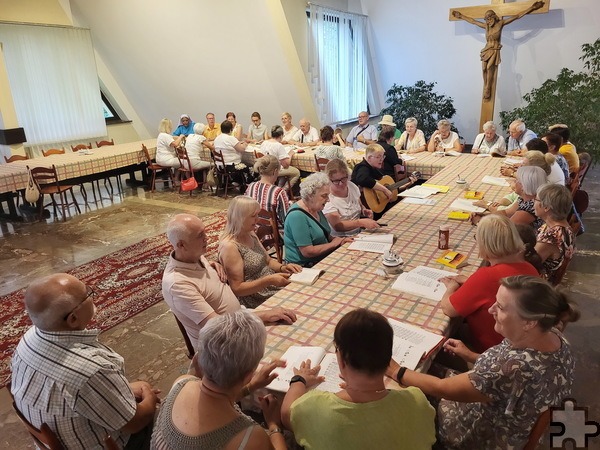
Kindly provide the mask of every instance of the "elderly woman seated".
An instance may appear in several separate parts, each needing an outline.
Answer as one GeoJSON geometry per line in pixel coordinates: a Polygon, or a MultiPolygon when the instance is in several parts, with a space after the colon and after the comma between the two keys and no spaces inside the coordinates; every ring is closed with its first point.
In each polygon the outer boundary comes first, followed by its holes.
{"type": "Polygon", "coordinates": [[[194,133],[187,136],[185,140],[185,146],[192,168],[196,170],[207,169],[212,165],[208,162],[202,159],[202,155],[203,145],[210,149],[214,149],[212,143],[208,143],[203,135],[203,133],[206,127],[203,123],[195,123],[193,129],[194,133]]]}
{"type": "Polygon", "coordinates": [[[506,153],[506,145],[504,137],[496,133],[496,126],[493,121],[488,121],[482,126],[483,133],[478,134],[475,139],[471,153],[476,154],[488,154],[500,156],[504,156],[506,153]]]}
{"type": "Polygon", "coordinates": [[[317,158],[338,159],[345,160],[344,152],[340,146],[333,143],[334,133],[333,128],[329,126],[325,126],[320,130],[320,134],[321,144],[315,147],[314,153],[317,158]]]}
{"type": "Polygon", "coordinates": [[[260,400],[268,431],[240,411],[235,402],[255,390],[267,386],[276,376],[270,372],[284,363],[280,361],[266,364],[257,372],[257,367],[264,353],[266,338],[266,330],[260,319],[250,312],[241,310],[211,319],[200,332],[197,352],[191,364],[189,374],[178,378],[161,406],[152,436],[151,448],[156,450],[175,449],[203,449],[228,448],[287,449],[282,433],[278,400],[270,394],[260,400]]]}
{"type": "Polygon", "coordinates": [[[179,168],[180,164],[175,149],[181,145],[186,135],[182,135],[175,137],[171,136],[173,126],[171,120],[167,119],[163,119],[160,123],[158,128],[159,134],[157,138],[156,151],[156,163],[162,166],[167,167],[179,168]]]}
{"type": "Polygon", "coordinates": [[[451,130],[451,123],[448,119],[443,119],[438,122],[438,129],[432,135],[428,144],[427,150],[431,152],[437,151],[440,152],[453,151],[462,152],[462,147],[457,133],[451,130]]]}
{"type": "Polygon", "coordinates": [[[477,449],[523,448],[536,421],[542,412],[570,397],[574,374],[574,361],[569,344],[554,327],[562,323],[579,320],[579,312],[569,298],[540,278],[529,276],[515,276],[502,279],[495,302],[489,310],[495,323],[494,329],[505,338],[500,344],[479,355],[470,351],[459,341],[451,339],[445,343],[445,349],[475,364],[473,369],[466,373],[443,379],[401,368],[393,360],[386,374],[403,385],[419,387],[425,394],[442,399],[438,407],[439,439],[444,448],[477,449]]]}
{"type": "Polygon", "coordinates": [[[282,229],[289,206],[289,199],[284,189],[275,185],[279,176],[280,166],[279,160],[274,155],[267,155],[255,161],[254,170],[260,177],[259,181],[253,182],[248,186],[245,195],[255,199],[259,202],[261,208],[268,211],[275,210],[278,220],[278,226],[282,229]]]}
{"type": "Polygon", "coordinates": [[[535,267],[524,260],[525,246],[514,224],[506,217],[498,215],[488,215],[480,221],[475,235],[479,251],[479,257],[489,262],[489,266],[480,268],[468,277],[461,275],[443,278],[439,281],[444,283],[447,289],[441,301],[442,310],[449,317],[463,317],[467,323],[472,347],[481,352],[501,342],[502,338],[495,330],[493,318],[488,314],[488,310],[493,303],[502,278],[514,275],[539,275],[535,267]]]}
{"type": "Polygon", "coordinates": [[[333,159],[327,164],[325,172],[330,180],[330,192],[329,200],[325,206],[323,212],[332,228],[331,234],[334,236],[350,236],[358,234],[362,228],[369,229],[379,228],[379,224],[373,220],[373,212],[362,205],[360,197],[360,191],[358,187],[349,180],[349,169],[344,161],[337,159],[333,159]]]}
{"type": "Polygon", "coordinates": [[[248,168],[242,161],[241,155],[243,154],[247,146],[246,142],[242,142],[230,134],[233,129],[231,122],[226,120],[221,123],[221,133],[215,139],[213,143],[215,151],[222,152],[224,163],[234,175],[234,180],[242,185],[242,192],[244,192],[247,183],[250,177],[248,168]]]}
{"type": "Polygon", "coordinates": [[[395,147],[397,151],[404,151],[409,154],[418,153],[426,150],[426,140],[423,131],[417,129],[418,123],[417,119],[413,117],[410,117],[405,120],[405,130],[401,135],[397,141],[395,147]]]}
{"type": "MultiPolygon", "coordinates": [[[[527,142],[526,146],[528,150],[523,155],[523,165],[530,165],[540,167],[546,172],[548,183],[565,185],[566,181],[564,173],[558,163],[555,155],[549,153],[548,146],[544,140],[538,138],[534,138],[527,142]]],[[[514,176],[517,169],[511,165],[503,165],[500,169],[501,174],[505,176],[514,176]]]]}
{"type": "Polygon", "coordinates": [[[280,288],[289,284],[289,275],[301,271],[301,267],[294,264],[282,264],[268,255],[255,233],[258,214],[261,208],[258,202],[250,197],[238,196],[230,202],[227,213],[227,222],[219,243],[219,259],[226,272],[229,285],[238,298],[241,304],[249,308],[254,308],[262,303],[280,288]]]}
{"type": "Polygon", "coordinates": [[[330,236],[331,230],[328,221],[322,211],[329,200],[330,188],[330,181],[325,173],[320,172],[309,175],[300,185],[300,193],[301,199],[290,208],[284,224],[284,236],[285,258],[288,262],[310,267],[342,245],[353,239],[342,237],[334,237],[330,236]]]}
{"type": "Polygon", "coordinates": [[[540,187],[537,191],[537,195],[535,199],[535,214],[545,223],[538,229],[536,249],[542,260],[546,277],[552,281],[556,272],[561,266],[565,259],[571,259],[575,250],[575,236],[567,220],[572,208],[572,197],[569,189],[563,186],[549,184],[540,187]]]}
{"type": "Polygon", "coordinates": [[[334,343],[341,377],[344,381],[344,388],[336,393],[314,390],[307,392],[308,388],[318,384],[323,378],[317,376],[320,366],[312,367],[310,360],[303,362],[299,368],[294,368],[295,376],[292,380],[282,406],[282,420],[285,426],[293,431],[297,442],[308,449],[395,449],[399,448],[414,449],[430,449],[435,440],[434,411],[420,389],[387,390],[384,384],[384,374],[391,360],[393,341],[393,331],[386,318],[376,312],[365,309],[357,309],[346,314],[337,324],[334,333],[334,343]]]}
{"type": "MultiPolygon", "coordinates": [[[[486,207],[492,213],[504,215],[510,218],[512,222],[517,223],[529,224],[537,231],[544,221],[535,215],[534,206],[534,200],[538,188],[547,183],[546,172],[539,167],[533,166],[520,166],[516,172],[516,180],[514,184],[514,190],[519,199],[505,209],[501,209],[493,203],[489,205],[479,202],[474,204],[486,207]]],[[[471,218],[472,224],[477,224],[482,216],[480,213],[474,213],[471,218]]]]}

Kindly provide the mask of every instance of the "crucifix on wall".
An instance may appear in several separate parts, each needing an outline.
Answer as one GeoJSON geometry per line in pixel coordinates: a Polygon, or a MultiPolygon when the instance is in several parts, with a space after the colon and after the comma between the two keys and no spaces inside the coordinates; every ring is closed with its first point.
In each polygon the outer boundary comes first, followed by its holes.
{"type": "Polygon", "coordinates": [[[486,44],[480,53],[482,63],[483,81],[483,88],[480,121],[480,129],[485,122],[493,119],[498,68],[500,62],[501,38],[503,27],[530,13],[548,13],[550,0],[538,1],[519,1],[505,4],[505,0],[491,0],[491,5],[482,5],[469,7],[455,8],[450,9],[450,20],[464,20],[485,30],[486,34],[486,44]],[[484,19],[481,22],[475,19],[484,19]]]}

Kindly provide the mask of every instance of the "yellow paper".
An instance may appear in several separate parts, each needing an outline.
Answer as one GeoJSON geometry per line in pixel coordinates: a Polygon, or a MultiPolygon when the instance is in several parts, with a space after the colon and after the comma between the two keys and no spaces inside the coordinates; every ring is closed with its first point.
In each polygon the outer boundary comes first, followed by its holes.
{"type": "Polygon", "coordinates": [[[450,186],[438,185],[425,183],[421,186],[437,189],[442,193],[446,193],[450,190],[450,186]]]}

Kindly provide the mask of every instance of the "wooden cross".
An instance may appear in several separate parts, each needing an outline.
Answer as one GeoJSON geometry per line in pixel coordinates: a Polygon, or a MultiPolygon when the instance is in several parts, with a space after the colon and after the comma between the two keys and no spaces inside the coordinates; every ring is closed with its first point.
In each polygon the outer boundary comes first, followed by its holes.
{"type": "Polygon", "coordinates": [[[507,3],[503,0],[491,0],[491,4],[457,8],[451,8],[449,12],[449,21],[464,20],[486,30],[486,45],[481,53],[484,84],[482,95],[480,122],[480,131],[485,122],[493,119],[498,68],[500,55],[500,44],[502,27],[530,13],[537,14],[549,12],[550,0],[543,0],[544,4],[537,9],[533,9],[537,2],[533,0],[507,3]],[[494,11],[499,18],[498,29],[492,30],[486,28],[486,13],[490,10],[494,11]],[[484,19],[483,23],[474,19],[484,19]],[[483,59],[487,59],[487,64],[483,59]]]}

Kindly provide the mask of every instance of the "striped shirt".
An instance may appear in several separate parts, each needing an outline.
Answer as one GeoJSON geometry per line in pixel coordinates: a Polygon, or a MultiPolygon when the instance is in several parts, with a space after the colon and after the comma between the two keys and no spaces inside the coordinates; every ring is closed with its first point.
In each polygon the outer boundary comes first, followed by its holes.
{"type": "Polygon", "coordinates": [[[245,195],[257,200],[261,208],[270,211],[275,208],[278,220],[278,227],[282,229],[289,206],[289,200],[285,190],[277,186],[264,183],[258,181],[250,184],[247,188],[245,195]]]}
{"type": "Polygon", "coordinates": [[[103,449],[104,438],[109,434],[123,448],[130,436],[118,431],[134,417],[136,410],[136,400],[127,380],[124,375],[124,362],[122,357],[98,341],[99,330],[90,330],[59,332],[47,332],[32,326],[20,341],[12,357],[12,384],[11,389],[16,405],[28,421],[38,428],[45,422],[56,434],[67,449],[103,449]]]}

